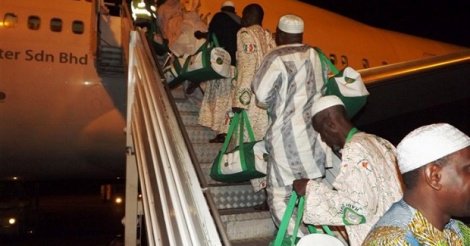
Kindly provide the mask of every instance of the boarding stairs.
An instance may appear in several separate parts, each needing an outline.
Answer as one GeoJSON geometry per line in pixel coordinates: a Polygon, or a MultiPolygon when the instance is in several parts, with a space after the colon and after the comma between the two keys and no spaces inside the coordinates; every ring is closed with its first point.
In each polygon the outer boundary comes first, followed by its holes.
{"type": "MultiPolygon", "coordinates": [[[[198,124],[199,108],[198,98],[186,95],[184,91],[184,87],[180,86],[171,91],[171,95],[174,99],[178,109],[178,112],[184,124],[185,130],[191,142],[193,148],[196,154],[198,163],[204,175],[203,177],[208,185],[208,188],[214,200],[229,239],[235,245],[267,245],[270,240],[272,240],[275,233],[275,227],[272,221],[269,211],[257,211],[253,207],[264,202],[265,196],[263,191],[254,192],[250,182],[231,184],[218,182],[213,180],[209,175],[210,169],[213,161],[222,146],[222,143],[209,143],[209,139],[214,137],[216,133],[209,129],[198,124]]],[[[197,94],[201,91],[197,91],[193,94],[197,94]]]]}
{"type": "Polygon", "coordinates": [[[123,59],[123,52],[121,47],[114,46],[105,44],[101,44],[99,47],[96,62],[97,71],[102,75],[111,75],[122,76],[126,69],[123,59]]]}
{"type": "MultiPolygon", "coordinates": [[[[212,163],[222,145],[221,143],[208,143],[217,134],[209,129],[198,124],[198,119],[202,95],[197,96],[201,91],[196,90],[195,95],[187,95],[182,86],[170,90],[166,84],[158,57],[152,51],[152,45],[148,45],[146,34],[141,30],[133,31],[128,11],[125,7],[122,18],[122,43],[131,45],[125,46],[121,53],[118,49],[100,47],[101,53],[97,63],[104,73],[115,73],[119,71],[123,54],[127,63],[128,86],[127,117],[127,125],[125,131],[127,137],[126,190],[125,246],[140,245],[136,231],[140,223],[145,223],[145,240],[149,246],[156,245],[174,245],[178,246],[201,245],[249,246],[268,245],[274,238],[276,230],[269,211],[255,211],[254,206],[264,202],[265,196],[263,191],[255,193],[249,182],[232,184],[218,182],[210,178],[209,174],[212,163]]],[[[327,172],[327,180],[332,181],[337,170],[327,172]]]]}
{"type": "MultiPolygon", "coordinates": [[[[265,200],[264,192],[255,193],[250,183],[227,184],[212,180],[209,175],[211,165],[222,145],[221,143],[208,143],[217,133],[198,124],[200,98],[186,95],[183,86],[170,90],[166,85],[156,59],[152,57],[150,46],[145,43],[145,33],[133,32],[131,41],[128,89],[128,126],[126,127],[128,154],[126,181],[126,199],[138,193],[128,187],[140,186],[143,207],[149,245],[268,245],[275,235],[276,230],[269,211],[258,211],[252,208],[265,200]],[[130,170],[135,169],[135,179],[130,170]],[[139,182],[132,183],[132,179],[139,182]]],[[[133,233],[130,219],[132,211],[127,206],[136,201],[126,200],[126,222],[126,243],[129,234],[133,233]]],[[[335,171],[328,170],[326,180],[333,180],[335,171]]]]}

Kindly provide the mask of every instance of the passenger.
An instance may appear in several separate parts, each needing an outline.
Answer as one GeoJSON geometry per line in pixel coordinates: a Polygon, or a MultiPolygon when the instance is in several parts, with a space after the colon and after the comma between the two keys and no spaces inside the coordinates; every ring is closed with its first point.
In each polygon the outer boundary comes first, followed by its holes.
{"type": "Polygon", "coordinates": [[[231,65],[236,66],[237,37],[237,33],[241,27],[241,18],[236,14],[235,9],[235,4],[231,1],[226,1],[222,4],[220,12],[216,13],[211,20],[209,24],[209,33],[197,32],[196,31],[195,36],[199,38],[209,38],[212,33],[216,36],[220,45],[230,54],[231,58],[231,65]]]}
{"type": "MultiPolygon", "coordinates": [[[[241,109],[246,109],[256,140],[261,140],[264,138],[268,124],[268,119],[266,109],[257,107],[255,97],[251,89],[251,85],[255,72],[259,67],[266,53],[276,46],[271,33],[263,28],[262,25],[264,14],[263,8],[257,4],[250,4],[244,8],[241,21],[243,27],[240,30],[237,35],[237,67],[238,73],[237,80],[234,82],[232,106],[234,111],[238,111],[241,109]]],[[[255,191],[258,192],[266,187],[266,178],[261,178],[250,180],[255,191]]],[[[255,208],[264,210],[268,209],[267,204],[265,203],[255,208]]]]}
{"type": "Polygon", "coordinates": [[[319,180],[298,179],[294,181],[294,190],[300,195],[305,195],[306,202],[303,220],[306,224],[321,225],[336,225],[345,226],[351,246],[360,246],[366,237],[371,228],[392,204],[400,199],[402,195],[402,191],[396,165],[395,147],[389,141],[374,135],[358,131],[347,117],[343,102],[337,96],[325,96],[316,101],[312,108],[312,126],[320,134],[323,141],[333,149],[339,150],[338,155],[342,161],[339,172],[333,184],[333,190],[319,180]]]}
{"type": "Polygon", "coordinates": [[[132,0],[131,3],[131,12],[133,20],[135,25],[143,28],[147,28],[148,31],[150,31],[152,27],[153,17],[151,12],[147,9],[147,5],[145,1],[143,0],[132,0]]]}
{"type": "Polygon", "coordinates": [[[185,9],[183,13],[183,20],[180,24],[180,34],[173,42],[170,46],[171,52],[177,57],[187,57],[196,53],[199,48],[204,44],[205,40],[197,39],[194,35],[194,31],[207,31],[207,25],[202,20],[196,10],[187,10],[185,9]]]}
{"type": "Polygon", "coordinates": [[[233,107],[238,108],[246,109],[257,140],[262,140],[266,132],[268,122],[266,109],[257,107],[255,97],[251,89],[251,85],[255,72],[259,67],[266,53],[274,48],[276,45],[271,33],[262,27],[262,23],[264,12],[261,6],[257,4],[251,4],[244,7],[242,18],[242,27],[237,35],[237,66],[238,74],[237,79],[234,83],[233,107]]]}
{"type": "MultiPolygon", "coordinates": [[[[269,154],[268,162],[267,181],[268,204],[276,224],[278,225],[284,213],[291,194],[293,181],[302,178],[313,179],[322,177],[324,173],[325,157],[324,151],[317,139],[317,135],[311,124],[311,107],[320,96],[320,91],[324,84],[321,62],[317,52],[312,48],[302,43],[304,24],[300,17],[293,15],[285,15],[280,18],[276,34],[276,42],[279,46],[267,54],[255,75],[252,87],[260,106],[267,108],[269,123],[265,138],[266,148],[269,154]]],[[[294,220],[292,219],[288,230],[290,234],[293,230],[294,220]]]]}
{"type": "MultiPolygon", "coordinates": [[[[225,78],[227,79],[222,79],[207,81],[199,115],[199,124],[210,128],[218,133],[210,142],[215,143],[223,142],[225,138],[228,124],[227,113],[231,111],[231,98],[232,78],[225,78]]],[[[236,65],[235,53],[236,51],[236,35],[240,28],[240,18],[235,14],[235,10],[233,2],[227,1],[222,4],[221,11],[214,15],[214,16],[209,24],[209,35],[215,34],[219,42],[220,46],[224,48],[231,55],[231,64],[236,65]]],[[[187,93],[190,94],[195,86],[195,82],[188,86],[187,93]]],[[[201,36],[201,32],[196,32],[195,36],[201,36]]]]}
{"type": "Polygon", "coordinates": [[[183,7],[180,2],[180,0],[166,0],[165,2],[158,6],[157,13],[158,18],[159,22],[164,38],[168,39],[168,45],[172,46],[181,33],[181,25],[184,19],[183,14],[183,7]]]}
{"type": "Polygon", "coordinates": [[[470,138],[458,129],[445,123],[422,126],[408,134],[397,146],[397,153],[399,168],[402,174],[405,186],[405,190],[403,199],[395,203],[376,224],[367,237],[363,245],[447,245],[457,246],[470,245],[470,228],[463,223],[451,218],[456,217],[470,217],[470,138]]]}

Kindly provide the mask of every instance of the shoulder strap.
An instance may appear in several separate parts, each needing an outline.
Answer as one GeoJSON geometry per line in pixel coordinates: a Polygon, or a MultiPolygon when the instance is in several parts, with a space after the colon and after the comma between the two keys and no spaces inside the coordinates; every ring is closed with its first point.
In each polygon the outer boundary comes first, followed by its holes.
{"type": "Polygon", "coordinates": [[[239,148],[240,162],[244,170],[248,169],[247,168],[247,164],[245,154],[245,148],[243,148],[244,142],[244,125],[247,129],[249,137],[249,141],[251,142],[255,141],[255,139],[254,134],[249,121],[248,118],[247,114],[245,110],[242,110],[239,114],[240,119],[239,126],[239,148]]]}
{"type": "Polygon", "coordinates": [[[240,121],[240,117],[239,114],[236,114],[231,118],[229,128],[225,139],[222,147],[220,151],[222,152],[220,153],[225,153],[227,150],[231,139],[234,133],[234,131],[238,125],[240,121]]]}
{"type": "MultiPolygon", "coordinates": [[[[284,238],[287,232],[288,225],[293,213],[297,200],[298,197],[296,192],[292,192],[290,199],[287,206],[280,224],[279,229],[274,242],[273,246],[281,246],[284,238]]],[[[292,237],[292,245],[294,245],[295,237],[292,237]]]]}
{"type": "Polygon", "coordinates": [[[242,110],[242,113],[243,121],[248,132],[249,137],[249,141],[255,141],[254,133],[248,116],[246,110],[242,110]]]}
{"type": "Polygon", "coordinates": [[[339,71],[330,60],[319,48],[315,47],[314,46],[315,51],[319,54],[320,60],[323,62],[321,63],[326,63],[329,67],[333,74],[334,75],[338,74],[339,72],[339,71]]]}
{"type": "Polygon", "coordinates": [[[220,46],[217,38],[215,34],[216,33],[212,33],[210,37],[211,41],[213,45],[213,47],[218,47],[220,46]]]}

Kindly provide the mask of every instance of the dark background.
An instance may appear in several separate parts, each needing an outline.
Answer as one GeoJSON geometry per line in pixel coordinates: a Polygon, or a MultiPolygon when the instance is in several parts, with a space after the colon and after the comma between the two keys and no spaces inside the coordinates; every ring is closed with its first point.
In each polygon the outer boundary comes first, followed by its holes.
{"type": "Polygon", "coordinates": [[[402,32],[414,35],[446,42],[468,47],[470,47],[470,1],[457,0],[372,0],[302,0],[302,1],[337,13],[373,26],[390,30],[402,32]]]}
{"type": "MultiPolygon", "coordinates": [[[[470,48],[470,1],[454,0],[447,1],[423,0],[412,0],[408,1],[402,0],[302,0],[302,1],[356,20],[375,27],[396,31],[422,37],[458,45],[470,48]]],[[[360,124],[356,121],[361,117],[360,113],[353,121],[361,130],[381,136],[396,144],[410,131],[420,126],[438,122],[448,122],[470,135],[470,120],[468,112],[470,105],[470,96],[465,99],[442,105],[438,105],[424,110],[412,112],[366,125],[360,124]]]]}

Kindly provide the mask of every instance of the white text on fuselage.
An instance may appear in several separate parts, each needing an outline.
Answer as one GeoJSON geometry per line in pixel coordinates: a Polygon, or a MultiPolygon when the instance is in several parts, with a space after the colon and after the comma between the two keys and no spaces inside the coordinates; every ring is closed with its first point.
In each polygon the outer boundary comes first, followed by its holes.
{"type": "Polygon", "coordinates": [[[33,50],[29,49],[24,51],[25,52],[0,49],[0,60],[21,60],[35,62],[54,63],[69,64],[88,65],[88,54],[82,55],[77,55],[70,52],[60,52],[55,54],[47,52],[43,50],[33,50]]]}

